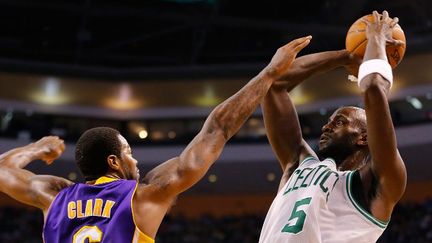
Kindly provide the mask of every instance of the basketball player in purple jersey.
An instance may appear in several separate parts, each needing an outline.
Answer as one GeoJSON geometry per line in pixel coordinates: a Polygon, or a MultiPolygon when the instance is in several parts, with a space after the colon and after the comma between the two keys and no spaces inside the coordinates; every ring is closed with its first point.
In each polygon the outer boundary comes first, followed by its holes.
{"type": "Polygon", "coordinates": [[[65,179],[53,176],[37,175],[23,168],[33,160],[44,160],[49,164],[59,157],[64,150],[64,142],[57,137],[45,137],[34,143],[7,152],[0,156],[0,190],[21,202],[40,208],[44,213],[45,223],[43,233],[45,243],[59,243],[110,242],[114,243],[139,242],[154,242],[155,236],[164,216],[171,206],[177,195],[189,188],[200,180],[219,156],[225,144],[236,132],[262,101],[272,84],[286,73],[298,52],[309,44],[311,36],[297,39],[278,49],[268,66],[239,91],[214,109],[205,122],[203,128],[180,155],[165,162],[150,171],[140,184],[137,160],[133,158],[131,149],[126,140],[116,130],[109,128],[93,128],[83,133],[76,146],[76,162],[85,179],[85,184],[75,184],[65,179]]]}

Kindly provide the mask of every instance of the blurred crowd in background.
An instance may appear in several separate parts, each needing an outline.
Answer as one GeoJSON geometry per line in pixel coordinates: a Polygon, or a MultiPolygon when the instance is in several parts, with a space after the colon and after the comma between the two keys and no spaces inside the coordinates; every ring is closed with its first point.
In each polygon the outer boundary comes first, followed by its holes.
{"type": "MultiPolygon", "coordinates": [[[[195,219],[189,219],[179,215],[175,216],[167,216],[161,226],[156,239],[156,243],[254,243],[258,242],[260,232],[265,216],[265,215],[228,216],[217,218],[208,215],[204,215],[195,219]]],[[[417,204],[402,204],[398,205],[393,213],[391,221],[378,243],[428,243],[432,242],[432,200],[417,204]]],[[[0,242],[17,243],[42,243],[42,238],[43,216],[40,211],[31,209],[15,208],[5,207],[0,209],[0,242]]]]}

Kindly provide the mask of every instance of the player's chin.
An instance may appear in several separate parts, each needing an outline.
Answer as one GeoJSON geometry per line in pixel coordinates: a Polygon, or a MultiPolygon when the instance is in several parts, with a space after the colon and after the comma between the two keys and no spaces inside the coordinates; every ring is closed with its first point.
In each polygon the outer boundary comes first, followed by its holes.
{"type": "Polygon", "coordinates": [[[318,144],[318,154],[321,156],[326,156],[329,150],[330,145],[331,144],[327,142],[329,141],[320,141],[318,144]]]}
{"type": "Polygon", "coordinates": [[[326,148],[328,144],[326,140],[320,140],[318,143],[318,149],[320,152],[324,150],[326,149],[324,148],[326,148]]]}

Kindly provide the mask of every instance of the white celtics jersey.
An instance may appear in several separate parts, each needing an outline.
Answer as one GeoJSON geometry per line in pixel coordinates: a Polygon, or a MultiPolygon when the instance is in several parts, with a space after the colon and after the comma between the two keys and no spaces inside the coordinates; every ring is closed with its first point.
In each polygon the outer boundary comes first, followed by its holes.
{"type": "Polygon", "coordinates": [[[303,160],[277,195],[268,212],[262,229],[259,242],[264,243],[366,243],[376,242],[388,224],[375,218],[358,204],[351,195],[351,184],[353,171],[347,171],[343,172],[337,171],[335,162],[331,159],[326,159],[321,162],[313,157],[308,157],[303,160]]]}

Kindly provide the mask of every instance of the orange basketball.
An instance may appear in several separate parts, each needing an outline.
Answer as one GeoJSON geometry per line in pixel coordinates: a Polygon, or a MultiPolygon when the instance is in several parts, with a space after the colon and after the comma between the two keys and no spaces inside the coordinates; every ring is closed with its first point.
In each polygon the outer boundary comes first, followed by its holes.
{"type": "MultiPolygon", "coordinates": [[[[351,53],[363,58],[366,48],[367,41],[366,34],[366,24],[360,20],[363,18],[366,18],[370,21],[374,21],[373,15],[371,14],[363,17],[354,22],[348,31],[346,38],[346,49],[351,53]]],[[[400,63],[405,53],[406,44],[398,46],[387,45],[386,50],[388,60],[393,69],[400,63]]],[[[405,35],[400,25],[396,25],[393,30],[393,38],[397,40],[401,40],[406,43],[405,35]]]]}

